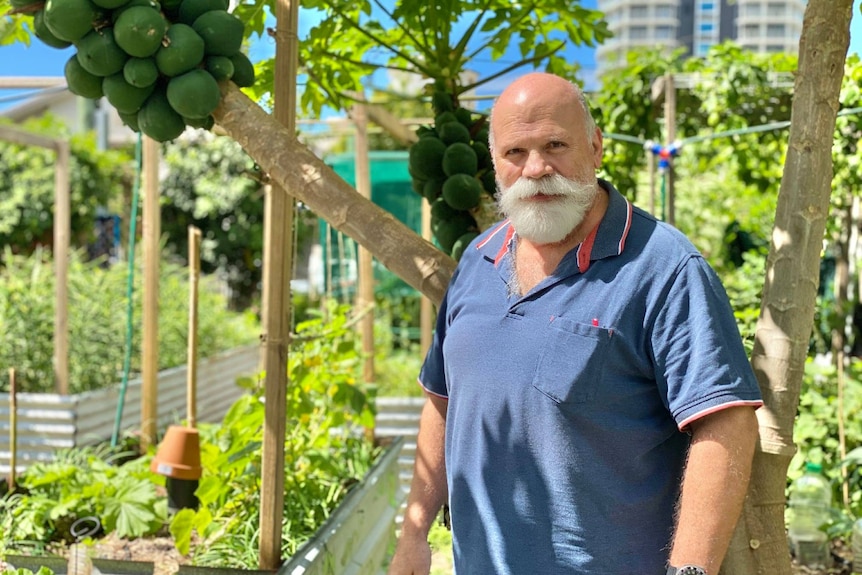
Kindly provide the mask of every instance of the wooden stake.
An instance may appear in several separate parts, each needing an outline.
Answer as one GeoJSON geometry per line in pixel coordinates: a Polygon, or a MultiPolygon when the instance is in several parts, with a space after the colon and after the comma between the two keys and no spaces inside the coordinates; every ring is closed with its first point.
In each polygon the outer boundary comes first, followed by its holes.
{"type": "Polygon", "coordinates": [[[194,226],[188,226],[189,292],[187,367],[187,411],[188,427],[196,428],[196,399],[197,367],[198,317],[201,231],[194,226]]]}
{"type": "Polygon", "coordinates": [[[56,147],[54,225],[55,308],[54,333],[54,361],[55,383],[57,392],[62,395],[67,395],[69,391],[68,334],[68,263],[71,228],[70,181],[70,148],[68,142],[57,140],[56,147]]]}
{"type": "Polygon", "coordinates": [[[157,437],[158,361],[158,325],[160,216],[158,175],[159,163],[159,143],[145,136],[143,142],[143,168],[142,173],[144,202],[143,209],[143,253],[144,259],[142,369],[141,426],[141,446],[144,450],[155,442],[157,437]]]}
{"type": "MultiPolygon", "coordinates": [[[[665,109],[666,139],[665,146],[671,146],[676,139],[676,92],[674,78],[673,74],[669,73],[665,75],[665,109]]],[[[675,211],[674,176],[675,172],[674,167],[674,161],[671,157],[669,161],[666,173],[666,221],[671,225],[675,225],[675,211]]]]}
{"type": "Polygon", "coordinates": [[[649,180],[649,213],[656,216],[656,160],[655,156],[651,151],[647,151],[648,170],[649,180]]]}
{"type": "Polygon", "coordinates": [[[16,373],[14,368],[9,369],[10,390],[9,394],[10,408],[10,467],[8,483],[9,483],[9,493],[14,492],[16,487],[17,444],[17,396],[16,373]]]}
{"type": "MultiPolygon", "coordinates": [[[[265,429],[262,449],[259,566],[261,570],[275,570],[280,566],[284,499],[285,445],[286,410],[288,341],[290,330],[290,285],[293,256],[294,199],[284,189],[274,186],[269,189],[265,202],[265,246],[263,289],[263,310],[264,332],[262,337],[265,373],[265,429]]],[[[291,133],[295,132],[296,80],[298,62],[298,20],[299,0],[276,0],[276,40],[274,110],[275,119],[291,133]]]]}
{"type": "MultiPolygon", "coordinates": [[[[367,114],[366,107],[360,103],[353,107],[352,114],[355,125],[355,170],[356,188],[360,195],[370,200],[372,199],[372,193],[369,162],[369,154],[367,132],[367,114]]],[[[374,291],[373,261],[371,252],[366,248],[358,245],[358,287],[356,301],[356,310],[363,310],[371,307],[375,304],[374,291]]],[[[365,356],[363,376],[366,383],[373,383],[375,379],[374,372],[374,316],[373,312],[364,315],[360,323],[360,335],[362,347],[365,356]]]]}

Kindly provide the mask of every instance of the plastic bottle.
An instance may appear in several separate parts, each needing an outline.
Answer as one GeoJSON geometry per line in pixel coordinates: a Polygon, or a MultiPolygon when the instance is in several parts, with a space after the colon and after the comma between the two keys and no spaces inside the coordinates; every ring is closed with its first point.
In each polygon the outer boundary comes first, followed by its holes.
{"type": "Polygon", "coordinates": [[[820,528],[828,522],[831,505],[831,488],[829,482],[822,474],[822,465],[807,462],[804,474],[792,483],[790,491],[787,528],[792,552],[799,563],[808,567],[823,568],[830,564],[830,552],[829,543],[826,533],[820,528]]]}
{"type": "Polygon", "coordinates": [[[853,526],[851,539],[852,559],[852,572],[855,574],[862,574],[862,518],[856,520],[853,526]]]}

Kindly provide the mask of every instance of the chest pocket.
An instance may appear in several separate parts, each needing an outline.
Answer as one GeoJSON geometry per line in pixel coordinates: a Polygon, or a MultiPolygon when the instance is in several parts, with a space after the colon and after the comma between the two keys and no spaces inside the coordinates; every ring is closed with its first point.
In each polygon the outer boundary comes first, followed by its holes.
{"type": "Polygon", "coordinates": [[[532,386],[559,404],[583,403],[592,400],[600,386],[611,343],[612,330],[603,328],[561,317],[555,317],[542,331],[542,346],[532,386]]]}

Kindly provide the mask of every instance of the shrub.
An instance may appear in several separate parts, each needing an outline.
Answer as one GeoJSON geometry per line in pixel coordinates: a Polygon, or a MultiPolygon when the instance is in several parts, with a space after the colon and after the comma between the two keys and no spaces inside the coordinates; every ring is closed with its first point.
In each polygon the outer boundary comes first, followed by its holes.
{"type": "MultiPolygon", "coordinates": [[[[109,386],[121,380],[126,347],[128,269],[123,264],[104,269],[99,261],[85,261],[81,253],[73,253],[70,259],[68,281],[69,368],[70,392],[77,393],[109,386]]],[[[5,264],[0,273],[0,365],[16,368],[19,391],[37,393],[54,392],[53,360],[54,282],[53,262],[47,253],[39,251],[30,256],[13,255],[8,249],[3,257],[5,264]]],[[[160,266],[159,331],[159,368],[172,367],[186,363],[188,319],[188,270],[170,262],[162,262],[160,266]]],[[[252,343],[259,332],[251,316],[229,312],[211,277],[203,277],[200,282],[199,305],[198,353],[202,358],[244,344],[252,343]]],[[[142,273],[136,270],[134,283],[131,364],[132,373],[140,371],[142,273]]],[[[9,391],[8,371],[4,370],[0,377],[0,391],[9,391]]]]}

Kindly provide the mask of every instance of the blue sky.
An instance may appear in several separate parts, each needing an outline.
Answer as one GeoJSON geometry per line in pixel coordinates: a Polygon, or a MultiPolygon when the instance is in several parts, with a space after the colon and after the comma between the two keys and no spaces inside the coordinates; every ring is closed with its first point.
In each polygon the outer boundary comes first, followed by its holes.
{"type": "MultiPolygon", "coordinates": [[[[37,40],[29,46],[18,44],[0,47],[0,76],[7,77],[48,76],[62,76],[64,64],[74,52],[73,48],[59,50],[48,47],[37,40]]],[[[855,0],[853,18],[851,22],[851,36],[850,53],[862,53],[862,15],[860,11],[861,0],[855,0]]],[[[253,60],[270,55],[275,50],[271,40],[266,38],[253,45],[251,55],[253,60]]],[[[581,49],[572,53],[572,57],[577,58],[588,73],[594,66],[592,56],[588,50],[581,49]]],[[[21,93],[0,90],[0,110],[18,101],[10,99],[21,93]]],[[[316,23],[313,15],[303,12],[300,18],[300,35],[316,23]]],[[[484,89],[491,91],[499,90],[499,87],[489,86],[484,89]]],[[[595,0],[584,1],[584,5],[594,5],[595,0]]],[[[480,61],[478,72],[482,74],[480,61]]]]}

